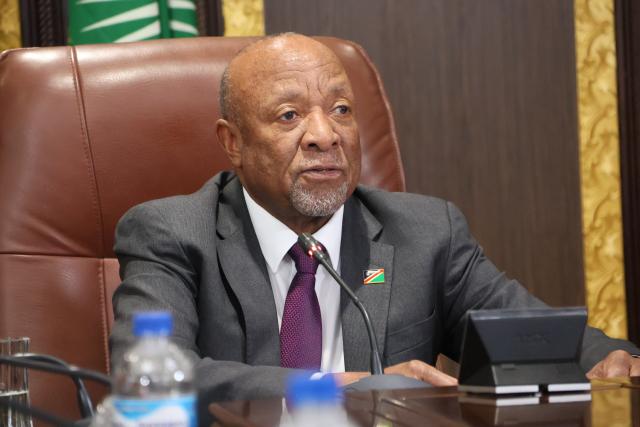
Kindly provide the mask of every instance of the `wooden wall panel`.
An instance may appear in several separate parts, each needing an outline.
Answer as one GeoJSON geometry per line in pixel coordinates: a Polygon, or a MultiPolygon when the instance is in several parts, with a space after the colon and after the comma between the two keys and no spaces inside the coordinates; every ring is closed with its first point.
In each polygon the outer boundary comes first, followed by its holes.
{"type": "Polygon", "coordinates": [[[584,296],[579,178],[573,4],[571,0],[402,0],[270,0],[264,3],[267,34],[287,31],[343,37],[358,42],[365,48],[379,68],[394,109],[409,191],[440,196],[455,202],[466,214],[472,230],[494,262],[546,301],[554,305],[584,305],[584,296]]]}
{"type": "Polygon", "coordinates": [[[624,237],[625,277],[627,309],[627,315],[629,326],[629,339],[640,345],[640,4],[635,0],[615,0],[616,24],[620,134],[621,179],[624,237]]]}

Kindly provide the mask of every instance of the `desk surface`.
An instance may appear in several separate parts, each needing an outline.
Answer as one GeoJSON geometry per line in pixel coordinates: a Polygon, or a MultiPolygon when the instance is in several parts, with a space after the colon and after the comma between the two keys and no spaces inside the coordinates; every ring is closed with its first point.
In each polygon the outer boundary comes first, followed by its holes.
{"type": "MultiPolygon", "coordinates": [[[[640,426],[640,377],[627,379],[600,380],[592,382],[591,401],[564,403],[549,403],[542,397],[543,403],[534,405],[497,407],[488,405],[466,403],[459,401],[465,394],[452,387],[410,390],[347,393],[344,404],[350,419],[358,426],[445,426],[493,426],[497,425],[522,426],[640,426]]],[[[209,409],[218,420],[213,426],[243,426],[268,427],[280,425],[283,409],[282,398],[269,400],[243,401],[210,404],[209,409]]]]}

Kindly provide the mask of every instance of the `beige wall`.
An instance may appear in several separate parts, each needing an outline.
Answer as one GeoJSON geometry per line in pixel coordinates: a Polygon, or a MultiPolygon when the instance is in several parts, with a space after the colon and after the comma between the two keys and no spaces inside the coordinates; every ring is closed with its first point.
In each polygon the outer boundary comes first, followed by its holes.
{"type": "Polygon", "coordinates": [[[18,0],[0,0],[0,52],[6,49],[20,47],[21,43],[19,10],[18,5],[18,0]]]}
{"type": "Polygon", "coordinates": [[[623,251],[623,233],[622,224],[618,119],[614,9],[614,0],[575,0],[576,44],[580,149],[580,163],[583,239],[586,296],[590,324],[602,329],[612,337],[627,338],[627,324],[623,251]]]}

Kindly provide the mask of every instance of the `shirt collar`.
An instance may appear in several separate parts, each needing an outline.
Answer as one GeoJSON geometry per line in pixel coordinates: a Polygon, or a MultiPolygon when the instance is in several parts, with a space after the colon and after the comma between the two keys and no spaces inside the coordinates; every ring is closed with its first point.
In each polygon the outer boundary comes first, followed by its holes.
{"type": "MultiPolygon", "coordinates": [[[[255,201],[254,201],[243,186],[243,193],[252,223],[263,255],[270,270],[275,274],[284,257],[292,246],[296,243],[298,237],[291,229],[274,217],[255,201]]],[[[344,206],[341,206],[333,215],[327,223],[313,235],[326,249],[335,269],[339,269],[340,252],[344,206]]]]}

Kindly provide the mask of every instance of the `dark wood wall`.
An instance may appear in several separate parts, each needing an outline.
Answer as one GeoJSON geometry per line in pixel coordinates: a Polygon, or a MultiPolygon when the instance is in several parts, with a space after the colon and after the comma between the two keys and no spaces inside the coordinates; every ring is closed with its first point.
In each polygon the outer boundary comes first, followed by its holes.
{"type": "Polygon", "coordinates": [[[380,71],[394,110],[409,191],[440,196],[453,201],[465,212],[473,232],[494,262],[546,301],[554,305],[578,305],[584,302],[578,151],[573,2],[569,0],[348,0],[267,0],[265,4],[266,33],[294,31],[312,35],[331,35],[354,40],[365,48],[380,71]]]}
{"type": "Polygon", "coordinates": [[[637,0],[616,0],[616,35],[620,132],[621,181],[623,217],[624,239],[625,276],[629,336],[631,340],[640,346],[640,5],[637,0]]]}

